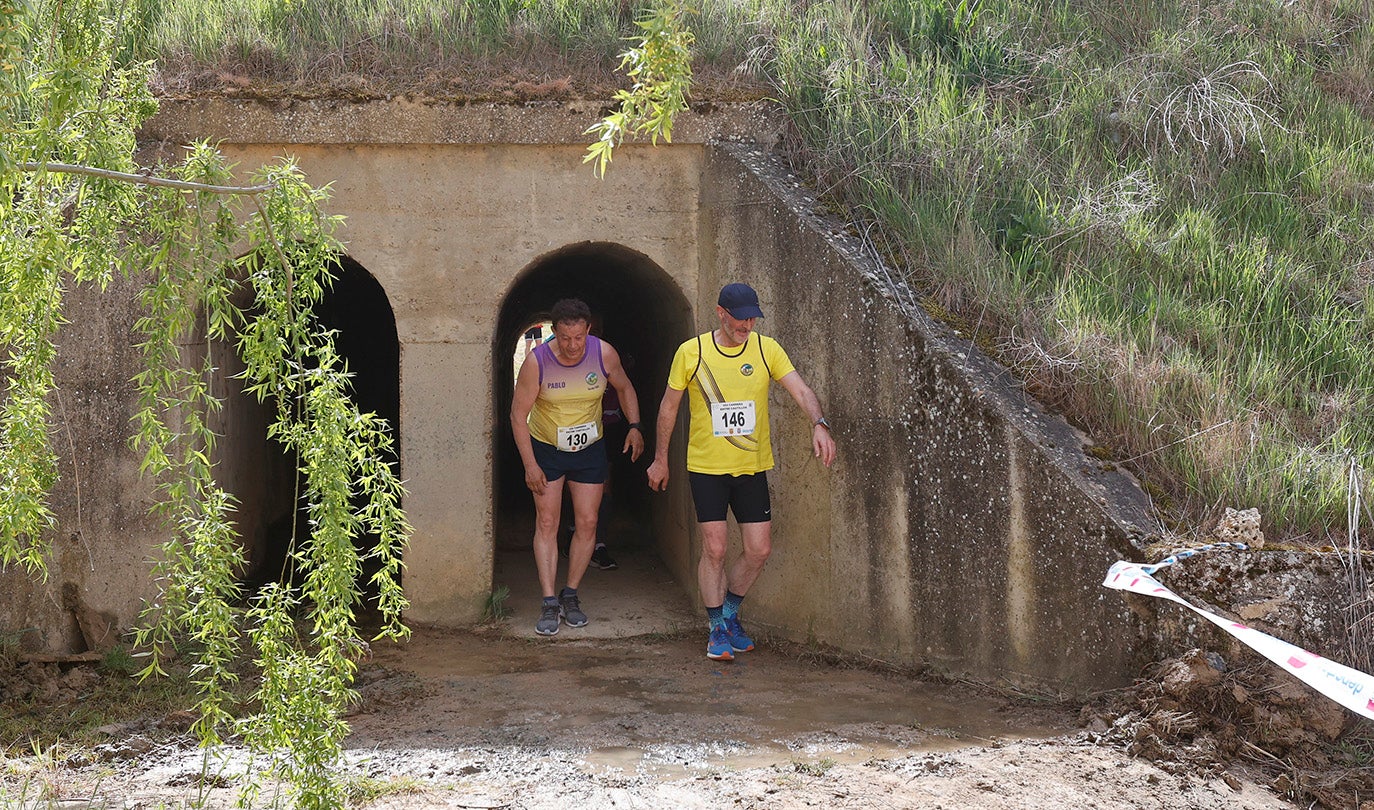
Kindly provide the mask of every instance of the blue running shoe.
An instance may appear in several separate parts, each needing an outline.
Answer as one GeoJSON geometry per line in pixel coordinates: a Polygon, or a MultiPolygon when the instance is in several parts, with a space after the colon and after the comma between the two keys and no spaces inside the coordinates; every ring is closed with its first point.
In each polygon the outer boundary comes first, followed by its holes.
{"type": "Polygon", "coordinates": [[[724,625],[712,628],[708,639],[707,654],[708,658],[728,661],[733,659],[733,650],[729,632],[724,625]]]}
{"type": "Polygon", "coordinates": [[[734,652],[744,652],[753,650],[755,646],[754,642],[744,631],[739,620],[737,616],[725,618],[725,626],[731,646],[734,652]]]}

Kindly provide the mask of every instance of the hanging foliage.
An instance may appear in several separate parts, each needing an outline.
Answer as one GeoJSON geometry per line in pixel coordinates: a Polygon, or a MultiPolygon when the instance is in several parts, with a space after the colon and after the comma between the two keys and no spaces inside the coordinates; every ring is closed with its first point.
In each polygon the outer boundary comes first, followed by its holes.
{"type": "Polygon", "coordinates": [[[591,162],[598,177],[603,177],[612,159],[614,149],[628,136],[647,135],[656,146],[659,137],[671,144],[672,127],[677,114],[687,109],[686,97],[692,82],[691,53],[694,37],[685,20],[689,14],[697,13],[693,4],[684,0],[659,0],[647,6],[635,25],[641,29],[638,44],[621,55],[620,69],[633,81],[631,89],[618,91],[613,99],[617,107],[583,133],[596,135],[597,139],[588,146],[583,162],[591,162]]]}
{"type": "Polygon", "coordinates": [[[232,733],[274,764],[267,774],[289,782],[300,807],[338,807],[345,799],[334,771],[347,729],[340,716],[350,700],[359,650],[366,648],[354,621],[363,599],[362,571],[369,570],[386,638],[404,637],[401,553],[410,530],[400,506],[404,489],[395,474],[391,433],[385,421],[353,404],[347,370],[313,311],[329,287],[342,250],[334,235],[339,221],[323,212],[328,192],[312,187],[289,160],[260,170],[243,186],[214,147],[195,144],[180,164],[145,173],[134,162],[137,128],[155,109],[146,66],[116,61],[122,7],[97,0],[40,1],[29,9],[1,0],[0,66],[5,75],[0,101],[0,353],[0,567],[21,566],[36,577],[45,577],[55,517],[46,499],[58,476],[50,441],[56,337],[63,325],[63,293],[74,284],[104,288],[118,276],[141,283],[139,402],[133,426],[133,445],[142,455],[142,471],[156,484],[167,533],[153,573],[160,594],[145,610],[135,641],[148,660],[143,676],[157,675],[173,646],[194,659],[192,671],[201,695],[196,733],[207,746],[232,733]],[[298,577],[294,586],[270,585],[246,599],[237,580],[245,562],[233,522],[234,498],[214,482],[212,416],[221,406],[208,384],[220,363],[213,346],[232,345],[244,363],[244,390],[275,409],[268,434],[298,459],[298,500],[312,529],[296,533],[289,553],[298,577]],[[235,702],[235,684],[246,656],[257,663],[249,710],[235,702]],[[191,337],[205,337],[206,356],[188,365],[183,349],[191,337]],[[364,536],[376,539],[367,549],[354,542],[364,536]]]}

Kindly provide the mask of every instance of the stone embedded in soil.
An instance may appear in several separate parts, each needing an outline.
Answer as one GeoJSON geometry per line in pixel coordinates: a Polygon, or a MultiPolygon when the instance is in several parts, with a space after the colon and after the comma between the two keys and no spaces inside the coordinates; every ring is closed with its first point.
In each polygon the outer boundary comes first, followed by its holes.
{"type": "Polygon", "coordinates": [[[1192,650],[1180,658],[1167,664],[1161,679],[1161,684],[1165,692],[1177,698],[1182,699],[1219,684],[1224,674],[1215,664],[1213,659],[1200,650],[1192,650]]]}

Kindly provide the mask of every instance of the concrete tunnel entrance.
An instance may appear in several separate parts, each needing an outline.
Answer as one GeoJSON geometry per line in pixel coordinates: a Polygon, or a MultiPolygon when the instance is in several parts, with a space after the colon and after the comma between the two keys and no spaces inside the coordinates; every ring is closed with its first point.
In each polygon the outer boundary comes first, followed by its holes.
{"type": "MultiPolygon", "coordinates": [[[[493,520],[497,556],[517,560],[528,557],[528,578],[535,578],[530,548],[534,522],[533,500],[524,482],[523,466],[511,435],[509,416],[518,355],[523,355],[524,334],[529,327],[546,319],[551,306],[561,298],[575,297],[584,300],[601,323],[601,334],[621,355],[638,396],[646,442],[645,455],[632,464],[619,447],[607,447],[611,461],[610,506],[606,520],[606,541],[613,554],[655,553],[654,510],[662,505],[649,491],[643,475],[652,454],[657,407],[676,346],[693,333],[691,309],[677,283],[663,269],[643,254],[618,244],[585,242],[564,247],[540,257],[518,274],[505,297],[497,321],[493,347],[493,410],[497,427],[493,432],[493,520]]],[[[560,586],[566,575],[566,560],[560,559],[560,586]]],[[[527,576],[511,571],[506,576],[527,576]]]]}
{"type": "MultiPolygon", "coordinates": [[[[247,564],[242,579],[251,588],[290,577],[289,555],[293,521],[298,534],[308,530],[303,504],[296,504],[296,461],[290,452],[266,435],[275,405],[258,403],[242,391],[241,381],[230,378],[230,395],[226,397],[226,454],[220,465],[228,471],[227,487],[240,499],[238,518],[247,564]]],[[[352,398],[361,412],[373,412],[386,419],[391,428],[393,444],[391,462],[398,467],[400,402],[398,334],[392,308],[380,283],[360,264],[344,255],[336,269],[334,283],[314,309],[321,328],[335,330],[335,346],[352,376],[352,398]]],[[[359,579],[369,599],[376,596],[369,582],[373,572],[365,567],[359,579]]],[[[360,548],[370,547],[376,538],[362,537],[356,540],[360,548]]],[[[222,350],[234,359],[235,373],[243,370],[229,346],[222,350]]]]}

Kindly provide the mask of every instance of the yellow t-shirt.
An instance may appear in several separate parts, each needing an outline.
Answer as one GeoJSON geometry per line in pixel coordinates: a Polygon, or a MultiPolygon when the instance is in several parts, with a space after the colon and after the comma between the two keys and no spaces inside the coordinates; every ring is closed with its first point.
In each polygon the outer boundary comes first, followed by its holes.
{"type": "Polygon", "coordinates": [[[688,391],[690,422],[687,467],[690,472],[713,474],[744,475],[766,471],[774,466],[768,422],[768,388],[771,380],[779,380],[796,369],[776,340],[752,332],[744,345],[727,349],[716,344],[711,331],[680,344],[674,357],[668,379],[669,388],[688,391]]]}
{"type": "Polygon", "coordinates": [[[566,366],[560,363],[548,343],[538,345],[533,353],[538,364],[540,391],[531,409],[527,422],[532,438],[566,451],[583,450],[602,437],[602,401],[607,385],[600,339],[589,335],[583,357],[577,364],[566,366]]]}

